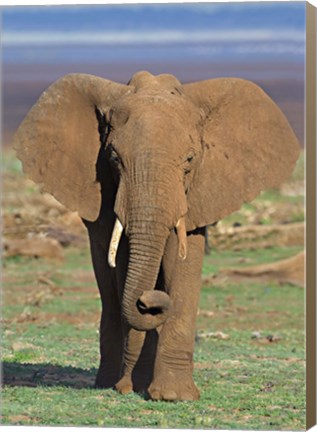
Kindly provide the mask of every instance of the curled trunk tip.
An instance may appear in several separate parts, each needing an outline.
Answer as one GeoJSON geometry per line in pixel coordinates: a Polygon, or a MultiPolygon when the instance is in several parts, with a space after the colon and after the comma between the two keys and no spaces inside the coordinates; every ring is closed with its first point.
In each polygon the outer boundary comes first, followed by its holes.
{"type": "Polygon", "coordinates": [[[162,291],[154,290],[147,291],[144,291],[138,299],[134,302],[135,310],[130,306],[128,310],[124,311],[124,315],[129,325],[136,330],[141,331],[146,331],[154,329],[163,324],[171,314],[172,302],[168,294],[162,291]]]}
{"type": "Polygon", "coordinates": [[[171,300],[169,296],[165,292],[161,291],[153,290],[155,291],[145,291],[140,297],[138,301],[138,308],[143,311],[143,313],[149,312],[153,315],[163,313],[163,314],[169,311],[171,307],[171,300]]]}

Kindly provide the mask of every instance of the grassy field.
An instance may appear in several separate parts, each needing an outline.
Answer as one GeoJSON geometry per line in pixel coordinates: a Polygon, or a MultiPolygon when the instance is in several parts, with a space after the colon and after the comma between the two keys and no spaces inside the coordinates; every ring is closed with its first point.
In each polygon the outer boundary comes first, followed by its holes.
{"type": "MultiPolygon", "coordinates": [[[[71,245],[64,249],[64,260],[59,260],[19,256],[8,256],[3,259],[2,353],[3,379],[1,422],[8,425],[97,426],[228,429],[297,430],[305,429],[305,370],[304,289],[291,285],[248,283],[203,284],[197,323],[194,378],[201,392],[201,399],[196,402],[169,403],[149,401],[141,394],[120,395],[112,390],[94,390],[93,385],[98,363],[98,328],[100,304],[87,246],[75,247],[71,245]]],[[[300,246],[276,247],[262,250],[216,251],[205,257],[203,277],[217,273],[220,268],[237,267],[273,261],[291,256],[304,248],[300,246]]],[[[26,217],[21,207],[28,208],[24,200],[33,205],[41,215],[37,188],[26,182],[16,161],[10,156],[5,158],[4,183],[4,218],[7,223],[20,212],[20,217],[26,217]]],[[[301,194],[294,196],[283,196],[275,191],[271,191],[252,204],[255,212],[262,202],[272,201],[293,206],[294,212],[289,217],[298,220],[303,217],[303,198],[301,194]]],[[[293,183],[301,181],[302,159],[293,177],[293,183]]],[[[245,213],[230,217],[228,224],[245,217],[245,213]]]]}

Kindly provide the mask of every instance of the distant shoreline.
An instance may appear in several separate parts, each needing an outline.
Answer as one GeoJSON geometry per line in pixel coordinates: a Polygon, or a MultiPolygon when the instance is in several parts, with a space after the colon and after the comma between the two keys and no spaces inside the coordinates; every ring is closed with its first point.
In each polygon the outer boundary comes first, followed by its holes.
{"type": "Polygon", "coordinates": [[[135,72],[139,70],[149,70],[156,74],[168,72],[174,74],[183,82],[187,82],[206,79],[223,76],[235,76],[252,80],[275,79],[304,80],[304,59],[296,61],[259,61],[255,59],[252,61],[237,60],[197,61],[189,58],[185,58],[181,60],[166,60],[159,59],[156,61],[144,59],[140,60],[128,61],[124,60],[110,61],[101,57],[94,62],[88,62],[84,60],[78,61],[57,62],[53,64],[37,61],[27,63],[15,62],[3,62],[2,66],[3,82],[16,81],[16,82],[25,81],[44,81],[51,82],[68,73],[89,73],[106,77],[119,82],[126,83],[135,72]]]}
{"type": "Polygon", "coordinates": [[[88,73],[104,77],[114,81],[126,83],[137,70],[148,70],[154,74],[165,73],[172,73],[183,83],[225,76],[238,77],[255,81],[275,100],[288,118],[302,146],[304,145],[304,66],[303,62],[280,62],[260,63],[232,62],[226,61],[214,63],[210,62],[195,63],[185,60],[181,62],[154,62],[150,61],[138,62],[118,62],[110,64],[101,61],[94,63],[65,63],[52,65],[36,63],[32,64],[2,64],[3,97],[2,102],[3,121],[2,128],[3,145],[10,145],[14,131],[42,92],[55,80],[68,73],[88,73]]]}

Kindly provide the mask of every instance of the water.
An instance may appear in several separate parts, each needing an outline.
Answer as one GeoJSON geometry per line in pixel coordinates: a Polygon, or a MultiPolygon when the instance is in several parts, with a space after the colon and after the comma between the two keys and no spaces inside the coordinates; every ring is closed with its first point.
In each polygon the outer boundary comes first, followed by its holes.
{"type": "Polygon", "coordinates": [[[222,61],[274,62],[287,61],[300,62],[304,60],[305,46],[305,2],[273,3],[248,3],[170,4],[82,6],[55,6],[3,8],[3,64],[30,64],[38,62],[44,64],[91,62],[111,63],[152,61],[153,62],[199,62],[222,61]]]}

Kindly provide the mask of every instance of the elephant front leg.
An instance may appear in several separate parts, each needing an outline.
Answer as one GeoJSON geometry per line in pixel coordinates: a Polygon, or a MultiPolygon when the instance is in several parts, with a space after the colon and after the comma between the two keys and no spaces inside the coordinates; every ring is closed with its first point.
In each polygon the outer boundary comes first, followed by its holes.
{"type": "Polygon", "coordinates": [[[148,390],[150,397],[156,400],[194,400],[199,399],[199,392],[193,380],[193,355],[195,339],[195,327],[201,282],[201,272],[204,250],[204,230],[197,231],[188,236],[188,252],[186,260],[182,261],[178,256],[178,245],[176,235],[172,234],[169,239],[163,263],[165,282],[173,303],[173,314],[165,323],[160,334],[155,364],[153,380],[148,390]]]}
{"type": "Polygon", "coordinates": [[[123,375],[121,379],[116,383],[115,387],[121,394],[126,394],[133,391],[133,385],[132,374],[135,366],[140,356],[144,342],[145,338],[145,332],[141,332],[130,328],[131,329],[126,329],[126,333],[124,346],[123,367],[123,375]]]}
{"type": "Polygon", "coordinates": [[[130,328],[126,330],[126,334],[124,348],[123,371],[123,375],[119,382],[114,386],[118,391],[123,394],[129,393],[133,390],[137,392],[146,391],[153,377],[153,372],[157,341],[158,338],[156,330],[146,332],[138,331],[130,328]]]}
{"type": "Polygon", "coordinates": [[[99,238],[104,238],[106,234],[97,232],[89,229],[91,252],[94,270],[101,297],[102,305],[102,311],[99,330],[100,336],[100,363],[95,383],[96,388],[113,388],[120,377],[122,367],[123,345],[123,333],[121,319],[121,313],[116,280],[113,273],[107,264],[107,254],[104,247],[100,243],[99,238]]]}

